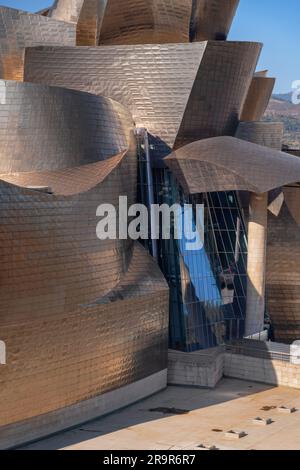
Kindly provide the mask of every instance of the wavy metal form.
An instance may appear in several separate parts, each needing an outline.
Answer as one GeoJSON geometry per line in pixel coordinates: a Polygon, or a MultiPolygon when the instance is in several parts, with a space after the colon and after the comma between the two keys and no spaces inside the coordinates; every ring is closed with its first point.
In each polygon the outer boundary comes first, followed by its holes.
{"type": "Polygon", "coordinates": [[[151,141],[158,164],[162,158],[170,153],[174,146],[178,147],[194,140],[225,134],[234,135],[261,48],[259,43],[242,43],[213,41],[206,43],[128,46],[109,46],[98,48],[29,48],[26,53],[25,80],[37,83],[44,83],[76,89],[110,97],[123,104],[131,111],[137,126],[146,127],[151,135],[151,141]]]}
{"type": "Polygon", "coordinates": [[[1,175],[0,194],[1,281],[0,296],[1,337],[5,341],[11,354],[7,366],[1,373],[1,425],[9,425],[68,406],[136,381],[166,368],[168,325],[168,288],[159,270],[143,249],[126,240],[115,240],[100,241],[96,236],[96,209],[100,202],[118,204],[118,194],[127,194],[132,203],[135,197],[136,167],[128,151],[110,159],[81,167],[53,172],[1,175]]]}
{"type": "Polygon", "coordinates": [[[73,22],[77,24],[77,45],[117,45],[148,44],[177,43],[212,40],[226,40],[233,19],[238,6],[239,0],[179,0],[129,0],[125,2],[117,0],[75,0],[71,2],[67,0],[56,0],[48,15],[60,20],[73,22]]]}
{"type": "Polygon", "coordinates": [[[71,167],[99,161],[126,150],[129,146],[130,138],[134,125],[131,115],[123,106],[109,99],[86,93],[41,85],[0,80],[0,172],[4,173],[13,172],[24,172],[42,170],[53,170],[71,167]]]}
{"type": "MultiPolygon", "coordinates": [[[[21,440],[17,433],[25,421],[49,414],[42,424],[32,426],[32,434],[46,433],[53,412],[89,399],[132,383],[167,368],[168,326],[168,287],[156,264],[141,247],[130,240],[98,240],[95,228],[100,219],[95,214],[100,203],[112,204],[117,209],[120,195],[127,195],[129,206],[136,201],[137,166],[134,124],[129,112],[112,100],[95,96],[82,92],[40,85],[3,81],[1,91],[2,139],[10,139],[1,156],[0,193],[0,254],[1,258],[0,291],[1,338],[7,345],[9,353],[7,366],[1,371],[0,386],[0,413],[1,417],[0,442],[9,440],[12,445],[21,440]],[[111,157],[116,148],[120,152],[111,157]]],[[[61,429],[63,424],[57,422],[56,429],[61,429]]]]}
{"type": "Polygon", "coordinates": [[[217,40],[226,40],[228,34],[240,0],[193,0],[193,7],[191,21],[191,41],[217,40]]]}
{"type": "MultiPolygon", "coordinates": [[[[221,137],[193,143],[175,152],[169,157],[165,159],[166,164],[172,171],[187,194],[231,190],[249,191],[256,193],[265,193],[273,189],[279,188],[285,185],[291,185],[300,181],[300,158],[267,147],[229,137],[221,137]]],[[[276,340],[290,342],[299,337],[300,327],[299,307],[300,301],[299,291],[300,233],[299,229],[300,219],[299,213],[300,193],[300,187],[296,185],[283,188],[284,198],[280,189],[276,191],[272,205],[273,209],[269,215],[267,257],[267,272],[266,292],[268,311],[271,318],[276,340]]],[[[273,143],[278,147],[276,132],[282,133],[282,127],[276,124],[271,126],[261,123],[264,128],[261,136],[258,131],[260,123],[243,123],[240,135],[258,141],[263,137],[264,142],[273,143]],[[269,137],[269,130],[275,131],[275,139],[269,137]]]]}
{"type": "Polygon", "coordinates": [[[176,43],[189,42],[189,33],[192,4],[192,0],[187,0],[183,2],[182,0],[130,0],[126,2],[121,2],[118,0],[108,0],[101,28],[99,40],[99,45],[140,44],[161,43],[176,43]]]}
{"type": "Polygon", "coordinates": [[[117,0],[75,0],[72,4],[67,0],[57,0],[50,11],[49,16],[61,20],[75,22],[77,26],[77,45],[106,45],[162,43],[174,43],[189,42],[191,13],[192,9],[192,0],[149,0],[130,0],[125,2],[117,0]]]}
{"type": "Polygon", "coordinates": [[[264,76],[264,72],[254,75],[251,83],[241,116],[241,121],[260,121],[262,118],[268,106],[274,88],[275,82],[275,78],[271,78],[264,76]]]}
{"type": "Polygon", "coordinates": [[[18,10],[0,6],[0,78],[11,80],[23,80],[24,56],[25,47],[44,45],[76,45],[76,25],[70,23],[58,21],[41,15],[33,14],[18,10]]]}
{"type": "MultiPolygon", "coordinates": [[[[54,3],[48,12],[48,16],[57,20],[76,23],[78,22],[83,5],[87,0],[55,0],[54,3]]],[[[88,0],[89,3],[94,3],[94,0],[88,0]]]]}
{"type": "Polygon", "coordinates": [[[206,192],[241,190],[259,193],[264,193],[281,186],[300,181],[300,159],[272,149],[231,137],[217,137],[192,143],[176,151],[164,160],[167,165],[172,171],[187,194],[194,194],[206,192]]]}
{"type": "MultiPolygon", "coordinates": [[[[56,0],[53,6],[49,11],[48,16],[60,20],[72,22],[76,24],[76,45],[89,46],[98,45],[100,31],[106,6],[108,0],[73,0],[71,3],[70,0],[56,0]]],[[[119,2],[119,7],[125,3],[123,2],[119,2]]]]}

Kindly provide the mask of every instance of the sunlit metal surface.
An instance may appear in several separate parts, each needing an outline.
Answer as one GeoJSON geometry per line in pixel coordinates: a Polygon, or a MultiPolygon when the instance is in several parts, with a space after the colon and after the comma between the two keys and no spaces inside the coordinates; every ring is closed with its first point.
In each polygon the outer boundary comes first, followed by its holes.
{"type": "Polygon", "coordinates": [[[192,0],[130,0],[125,2],[117,0],[108,0],[101,28],[99,40],[99,45],[123,44],[178,43],[189,42],[189,32],[192,4],[192,0]]]}
{"type": "Polygon", "coordinates": [[[14,80],[22,80],[23,76],[24,58],[25,47],[43,45],[76,45],[76,25],[69,23],[54,20],[41,15],[33,14],[18,10],[0,6],[0,78],[14,80]]]}
{"type": "MultiPolygon", "coordinates": [[[[8,361],[0,376],[0,426],[11,426],[15,423],[15,435],[18,442],[17,428],[26,420],[47,414],[131,384],[166,369],[168,341],[168,287],[157,265],[142,248],[130,239],[97,239],[96,228],[100,219],[95,215],[99,204],[106,203],[118,208],[119,195],[128,196],[128,206],[136,202],[137,165],[134,126],[130,113],[121,105],[109,99],[78,91],[25,83],[2,81],[0,90],[1,130],[0,216],[1,262],[0,302],[1,336],[8,348],[8,361]]],[[[47,418],[41,432],[47,432],[47,418]]]]}
{"type": "MultiPolygon", "coordinates": [[[[107,0],[56,0],[47,15],[58,20],[66,21],[74,23],[76,26],[76,44],[84,46],[91,45],[89,46],[98,45],[100,31],[107,2],[107,0]]],[[[123,5],[125,2],[119,2],[119,5],[123,5]]]]}
{"type": "Polygon", "coordinates": [[[225,40],[227,36],[238,5],[239,0],[179,0],[130,0],[126,1],[114,0],[63,0],[56,0],[47,16],[60,20],[74,22],[77,26],[77,45],[95,45],[146,44],[179,43],[210,40],[225,40]]]}
{"type": "MultiPolygon", "coordinates": [[[[0,431],[13,437],[35,417],[36,434],[45,433],[54,413],[79,403],[84,408],[87,401],[165,370],[167,366],[169,289],[158,267],[141,246],[130,240],[98,240],[96,209],[102,203],[118,204],[120,195],[127,195],[129,205],[137,201],[137,148],[134,134],[135,126],[147,128],[153,166],[158,202],[204,202],[206,229],[203,249],[190,253],[185,249],[184,241],[159,241],[160,262],[171,288],[171,346],[190,351],[219,344],[243,335],[247,277],[246,272],[247,239],[238,190],[263,192],[300,180],[300,160],[279,151],[283,126],[260,122],[275,84],[265,71],[254,73],[261,48],[259,43],[225,42],[239,0],[128,0],[56,0],[53,6],[35,15],[0,6],[0,163],[0,238],[1,266],[0,301],[1,339],[7,344],[8,360],[0,375],[0,431]]],[[[285,200],[278,198],[278,188],[269,200],[274,205],[270,223],[269,258],[267,286],[270,313],[279,339],[291,340],[299,335],[298,297],[299,245],[299,187],[284,188],[285,200]]]]}
{"type": "Polygon", "coordinates": [[[0,173],[46,170],[52,170],[71,167],[103,160],[128,148],[131,133],[134,126],[130,113],[121,105],[110,99],[76,91],[34,84],[0,80],[0,173]]]}
{"type": "Polygon", "coordinates": [[[96,210],[101,201],[117,206],[119,194],[128,194],[129,204],[135,201],[136,167],[135,151],[129,151],[101,162],[66,170],[1,175],[0,191],[1,247],[1,293],[0,298],[1,334],[9,349],[11,358],[1,376],[1,425],[24,420],[98,395],[138,380],[166,368],[168,315],[168,289],[157,266],[140,247],[134,247],[132,240],[112,240],[100,241],[96,236],[96,210]],[[48,188],[48,193],[32,189],[36,187],[48,188]]]}
{"type": "Polygon", "coordinates": [[[257,43],[225,42],[214,41],[190,44],[145,45],[137,46],[109,46],[94,48],[45,47],[28,49],[26,53],[25,80],[37,83],[43,83],[76,89],[110,97],[121,103],[130,109],[137,126],[148,128],[153,158],[158,161],[173,149],[198,139],[227,134],[234,135],[262,45],[257,43]]]}
{"type": "MultiPolygon", "coordinates": [[[[84,3],[86,3],[86,0],[55,0],[51,8],[49,9],[48,16],[57,20],[69,22],[77,23],[84,3]]],[[[88,3],[95,3],[95,0],[88,0],[88,3]]]]}
{"type": "Polygon", "coordinates": [[[300,181],[300,159],[279,151],[231,137],[217,137],[192,143],[174,152],[168,157],[163,160],[174,174],[188,195],[205,192],[240,190],[258,193],[264,193],[281,186],[300,181]]]}
{"type": "Polygon", "coordinates": [[[241,116],[241,121],[260,121],[262,118],[268,106],[274,88],[275,82],[275,78],[270,78],[266,76],[265,77],[266,73],[259,73],[254,75],[248,93],[243,109],[241,116]]]}

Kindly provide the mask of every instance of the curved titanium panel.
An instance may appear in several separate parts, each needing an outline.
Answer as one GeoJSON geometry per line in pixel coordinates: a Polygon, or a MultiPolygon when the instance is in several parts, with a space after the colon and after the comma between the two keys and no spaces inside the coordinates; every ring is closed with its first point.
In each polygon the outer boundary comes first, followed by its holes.
{"type": "Polygon", "coordinates": [[[98,45],[99,35],[104,12],[108,0],[71,0],[56,0],[49,12],[49,16],[56,19],[76,23],[76,44],[84,46],[91,45],[98,45]]]}
{"type": "MultiPolygon", "coordinates": [[[[9,111],[8,128],[15,131],[15,139],[23,134],[17,132],[21,123],[32,151],[32,158],[27,155],[9,162],[10,173],[0,175],[0,246],[1,256],[0,309],[1,337],[7,345],[7,364],[1,372],[0,385],[0,404],[1,426],[12,425],[37,416],[43,416],[47,424],[47,413],[90,399],[143,379],[167,368],[168,308],[168,288],[156,264],[139,245],[130,240],[98,240],[95,227],[100,220],[95,214],[100,203],[110,203],[117,209],[120,195],[127,195],[129,206],[136,201],[136,181],[137,169],[136,146],[130,114],[120,105],[110,100],[80,92],[30,84],[3,82],[1,104],[9,111]],[[94,118],[97,125],[93,128],[94,141],[88,133],[90,152],[81,155],[79,150],[74,157],[67,146],[62,154],[60,149],[48,160],[50,150],[59,136],[69,129],[79,134],[81,129],[87,133],[93,122],[89,118],[94,118]],[[111,158],[107,158],[112,149],[126,147],[125,151],[111,158]],[[43,148],[34,147],[34,136],[42,142],[43,148]],[[73,165],[101,159],[97,162],[77,167],[73,165]],[[11,102],[12,96],[17,98],[17,107],[11,102]],[[48,171],[36,171],[41,167],[48,171]]],[[[10,155],[3,153],[2,166],[10,155]]],[[[63,141],[68,144],[65,134],[63,141]]]]}
{"type": "Polygon", "coordinates": [[[190,36],[192,41],[219,40],[226,40],[228,34],[240,0],[193,0],[192,16],[191,21],[191,32],[190,36]]]}
{"type": "Polygon", "coordinates": [[[26,47],[42,45],[76,45],[76,25],[59,21],[40,15],[32,14],[19,10],[4,7],[0,6],[0,29],[1,33],[0,42],[0,78],[12,80],[23,80],[24,56],[24,50],[26,47]]]}
{"type": "MultiPolygon", "coordinates": [[[[85,0],[82,7],[77,25],[76,44],[79,46],[89,46],[98,45],[99,39],[100,30],[103,19],[104,11],[108,0],[85,0]]],[[[123,2],[120,4],[123,5],[123,2]]]]}
{"type": "Polygon", "coordinates": [[[271,319],[276,341],[290,343],[298,339],[300,335],[300,273],[299,269],[300,263],[300,220],[299,216],[300,198],[300,187],[284,187],[285,202],[278,217],[269,214],[268,227],[267,268],[266,290],[267,302],[267,309],[271,319]]]}
{"type": "MultiPolygon", "coordinates": [[[[115,291],[104,299],[83,305],[76,302],[68,303],[63,301],[65,290],[57,281],[56,288],[49,289],[48,294],[36,292],[36,300],[39,299],[39,306],[34,304],[33,309],[27,299],[17,316],[15,311],[1,323],[1,336],[5,341],[9,352],[7,365],[1,372],[0,385],[0,397],[1,425],[20,423],[33,417],[43,415],[47,423],[47,413],[81,402],[84,408],[84,401],[142,379],[167,367],[168,310],[168,289],[156,264],[140,246],[136,244],[128,273],[115,291]],[[46,315],[43,310],[50,302],[53,310],[46,315]],[[147,284],[140,279],[147,280],[147,284]]],[[[107,267],[103,272],[98,284],[110,273],[110,260],[107,267]]],[[[78,277],[71,280],[74,287],[80,282],[80,276],[78,271],[78,277]]],[[[21,284],[15,287],[15,295],[22,294],[21,284]]]]}
{"type": "Polygon", "coordinates": [[[193,194],[207,192],[239,190],[243,190],[258,193],[264,193],[284,185],[300,181],[300,159],[279,151],[230,137],[218,137],[192,143],[174,152],[168,157],[163,160],[174,174],[187,194],[193,194]]]}
{"type": "Polygon", "coordinates": [[[101,29],[99,43],[101,45],[140,44],[161,43],[178,43],[189,42],[189,32],[192,4],[192,0],[153,0],[132,0],[120,2],[119,0],[108,0],[101,29]]]}
{"type": "Polygon", "coordinates": [[[62,170],[52,171],[39,171],[19,173],[0,174],[1,180],[23,188],[31,189],[58,196],[72,196],[87,192],[104,181],[109,176],[111,172],[115,170],[123,159],[127,155],[128,151],[124,152],[103,161],[97,162],[93,164],[83,165],[79,167],[67,168],[62,170]]]}
{"type": "MultiPolygon", "coordinates": [[[[57,20],[76,23],[78,22],[80,14],[83,4],[86,0],[55,0],[53,6],[49,9],[48,16],[57,20]]],[[[87,0],[90,1],[94,0],[87,0]]]]}
{"type": "Polygon", "coordinates": [[[132,113],[138,127],[145,127],[151,135],[151,144],[158,159],[169,154],[175,144],[180,147],[181,143],[226,133],[234,134],[261,47],[258,43],[224,43],[216,41],[190,44],[126,46],[109,46],[97,48],[45,48],[27,49],[25,80],[37,83],[41,82],[90,92],[110,97],[125,105],[132,113]]]}
{"type": "Polygon", "coordinates": [[[260,121],[262,118],[268,106],[274,87],[276,79],[263,76],[262,73],[259,73],[254,75],[251,83],[241,116],[241,121],[260,121]]]}
{"type": "Polygon", "coordinates": [[[263,122],[256,122],[241,122],[238,127],[235,137],[239,139],[254,143],[271,148],[276,149],[280,151],[282,148],[282,144],[283,132],[284,128],[283,123],[263,122]]]}
{"type": "Polygon", "coordinates": [[[30,312],[31,317],[63,313],[67,309],[72,309],[77,305],[89,302],[102,296],[114,287],[126,271],[131,258],[132,240],[99,240],[96,235],[96,227],[99,220],[95,213],[100,203],[109,203],[118,208],[119,195],[127,195],[129,204],[134,203],[136,194],[136,172],[135,151],[130,151],[112,159],[73,169],[54,172],[13,175],[2,175],[1,192],[1,258],[2,262],[1,283],[1,322],[27,316],[30,312]],[[81,189],[86,192],[72,194],[71,187],[72,183],[77,192],[81,189]],[[32,188],[46,188],[46,193],[32,188]]]}
{"type": "Polygon", "coordinates": [[[192,0],[141,0],[130,0],[125,2],[117,0],[76,0],[70,5],[69,0],[57,0],[51,10],[50,16],[57,19],[76,22],[77,26],[77,45],[116,45],[125,44],[176,43],[189,42],[189,33],[192,4],[192,0]]]}
{"type": "Polygon", "coordinates": [[[130,113],[119,104],[109,99],[81,92],[34,84],[0,80],[0,173],[53,170],[81,165],[102,160],[123,151],[128,148],[131,132],[134,126],[130,113]]]}
{"type": "Polygon", "coordinates": [[[26,81],[54,85],[71,88],[109,97],[121,103],[130,110],[138,127],[146,127],[153,137],[157,146],[165,156],[170,152],[174,144],[183,114],[206,47],[206,42],[193,44],[124,46],[109,46],[93,48],[80,47],[72,48],[40,48],[26,50],[26,81]]]}
{"type": "Polygon", "coordinates": [[[117,45],[179,43],[194,41],[217,40],[225,40],[227,36],[238,5],[240,0],[185,0],[129,0],[125,2],[117,0],[75,0],[71,2],[67,0],[56,0],[48,16],[60,20],[73,22],[77,24],[77,45],[117,45]]]}

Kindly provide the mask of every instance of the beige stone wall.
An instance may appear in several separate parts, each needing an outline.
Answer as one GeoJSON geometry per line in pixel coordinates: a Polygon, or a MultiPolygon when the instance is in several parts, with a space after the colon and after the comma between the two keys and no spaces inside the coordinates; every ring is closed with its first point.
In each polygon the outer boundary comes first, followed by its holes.
{"type": "Polygon", "coordinates": [[[224,374],[226,377],[242,379],[264,383],[279,386],[283,386],[300,389],[300,366],[286,362],[263,359],[227,353],[224,356],[224,374]]]}
{"type": "Polygon", "coordinates": [[[193,386],[207,388],[214,388],[223,376],[273,385],[300,389],[300,365],[298,365],[287,362],[265,359],[226,352],[221,348],[213,349],[191,353],[169,350],[168,357],[168,385],[174,385],[193,386]]]}
{"type": "Polygon", "coordinates": [[[180,385],[201,387],[210,388],[214,388],[223,376],[224,362],[224,355],[222,349],[214,349],[204,352],[186,353],[178,351],[169,350],[168,357],[168,383],[171,385],[180,385]]]}

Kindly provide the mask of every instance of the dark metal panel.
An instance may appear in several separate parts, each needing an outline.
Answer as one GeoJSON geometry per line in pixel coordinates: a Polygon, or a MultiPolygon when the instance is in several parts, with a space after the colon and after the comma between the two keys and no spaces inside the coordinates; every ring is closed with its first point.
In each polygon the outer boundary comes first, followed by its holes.
{"type": "Polygon", "coordinates": [[[193,8],[191,20],[191,41],[216,40],[225,40],[228,34],[240,0],[193,0],[193,8]]]}
{"type": "Polygon", "coordinates": [[[284,128],[283,123],[279,122],[256,122],[241,122],[238,127],[235,137],[250,142],[267,147],[279,150],[280,151],[282,147],[282,143],[283,133],[284,128]]]}
{"type": "Polygon", "coordinates": [[[299,273],[300,259],[300,219],[299,215],[300,199],[300,187],[284,187],[285,202],[278,217],[269,214],[268,229],[267,266],[266,295],[267,295],[267,308],[273,327],[274,334],[276,341],[291,343],[299,338],[300,332],[300,277],[299,273]]]}

